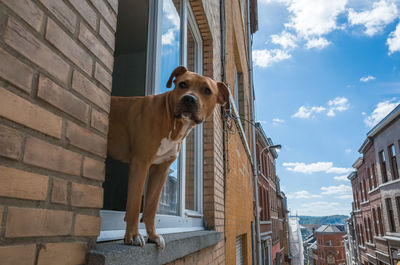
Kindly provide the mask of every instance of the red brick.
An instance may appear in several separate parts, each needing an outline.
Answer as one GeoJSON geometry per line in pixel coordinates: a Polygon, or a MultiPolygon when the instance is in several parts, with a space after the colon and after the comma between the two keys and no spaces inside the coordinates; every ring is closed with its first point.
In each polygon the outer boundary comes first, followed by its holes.
{"type": "Polygon", "coordinates": [[[93,4],[98,10],[113,29],[116,31],[117,19],[116,15],[115,15],[107,5],[105,0],[91,0],[91,1],[93,4]]]}
{"type": "Polygon", "coordinates": [[[107,116],[101,113],[94,109],[92,109],[91,126],[96,129],[104,133],[105,134],[107,134],[108,130],[108,121],[109,123],[108,116],[107,116]]]}
{"type": "Polygon", "coordinates": [[[109,112],[111,96],[105,92],[93,83],[90,81],[80,73],[74,70],[72,88],[80,94],[101,108],[107,112],[109,112]]]}
{"type": "Polygon", "coordinates": [[[16,245],[0,246],[0,260],[2,265],[34,265],[35,261],[36,251],[36,245],[34,244],[29,244],[25,245],[16,245]]]}
{"type": "Polygon", "coordinates": [[[105,177],[105,165],[104,161],[100,161],[89,158],[90,157],[85,157],[84,159],[83,172],[83,176],[90,179],[98,180],[102,182],[104,181],[105,177]]]}
{"type": "Polygon", "coordinates": [[[56,47],[60,51],[73,62],[79,67],[89,74],[92,74],[93,61],[89,54],[81,47],[52,20],[49,17],[47,24],[46,39],[56,47]]]}
{"type": "Polygon", "coordinates": [[[2,49],[0,47],[0,77],[4,78],[4,79],[25,91],[29,93],[31,90],[31,86],[32,82],[33,72],[30,68],[2,49]]]}
{"type": "Polygon", "coordinates": [[[75,32],[75,30],[77,18],[75,14],[63,1],[57,0],[56,1],[52,0],[40,0],[40,1],[67,29],[73,33],[75,32]]]}
{"type": "Polygon", "coordinates": [[[9,238],[12,237],[23,237],[46,236],[58,236],[69,235],[71,231],[73,215],[73,212],[55,210],[43,209],[22,208],[16,207],[9,207],[8,211],[5,236],[9,238]]]}
{"type": "Polygon", "coordinates": [[[85,261],[87,249],[87,243],[81,242],[72,242],[70,243],[48,243],[44,245],[41,249],[38,256],[38,265],[54,265],[56,260],[56,265],[71,265],[86,264],[85,261]]]}
{"type": "Polygon", "coordinates": [[[13,18],[9,16],[6,30],[4,34],[4,41],[13,48],[26,57],[31,61],[37,65],[41,67],[60,80],[65,83],[67,83],[68,75],[70,67],[63,59],[52,51],[44,44],[40,41],[32,34],[20,23],[13,18]]]}
{"type": "Polygon", "coordinates": [[[43,75],[40,75],[39,81],[38,96],[40,98],[52,105],[58,108],[68,114],[86,123],[88,121],[89,113],[89,106],[75,95],[61,87],[43,75]]]}
{"type": "Polygon", "coordinates": [[[61,130],[62,122],[61,118],[46,110],[0,87],[0,116],[15,122],[39,131],[43,133],[57,138],[61,138],[61,130]]]}
{"type": "Polygon", "coordinates": [[[92,216],[77,214],[75,218],[75,220],[74,235],[79,236],[98,236],[100,232],[101,218],[96,216],[92,216]]]}
{"type": "Polygon", "coordinates": [[[89,185],[74,183],[72,183],[71,200],[72,207],[73,206],[79,207],[98,208],[102,208],[103,204],[103,188],[101,187],[89,185]]]}
{"type": "Polygon", "coordinates": [[[52,203],[67,204],[67,186],[68,182],[65,180],[58,178],[53,178],[52,191],[51,201],[52,203]]]}
{"type": "Polygon", "coordinates": [[[115,35],[108,27],[106,23],[102,20],[100,22],[100,27],[99,32],[101,36],[106,42],[113,51],[115,48],[115,35]]]}
{"type": "Polygon", "coordinates": [[[42,201],[46,199],[47,192],[48,188],[48,176],[41,175],[28,172],[8,167],[0,166],[0,196],[3,197],[17,198],[21,199],[40,200],[42,201]]]}
{"type": "Polygon", "coordinates": [[[22,135],[18,131],[8,127],[1,125],[0,126],[0,156],[4,156],[13,159],[18,159],[20,155],[21,151],[22,139],[22,135]]]}
{"type": "Polygon", "coordinates": [[[112,77],[100,64],[96,62],[95,65],[95,78],[100,82],[110,91],[111,91],[112,85],[112,77]]]}
{"type": "Polygon", "coordinates": [[[79,126],[72,122],[68,121],[67,125],[66,136],[67,140],[69,140],[69,143],[85,150],[104,157],[106,156],[107,143],[105,138],[103,138],[91,132],[84,128],[79,126]]]}
{"type": "MultiPolygon", "coordinates": [[[[114,58],[110,51],[102,44],[99,41],[95,35],[82,23],[81,23],[80,27],[79,40],[101,61],[105,64],[110,71],[114,70],[113,69],[113,62],[114,58]]],[[[96,2],[101,2],[102,0],[98,1],[96,2]]]]}
{"type": "Polygon", "coordinates": [[[37,31],[39,32],[43,21],[44,15],[43,11],[39,9],[37,5],[30,0],[21,0],[17,1],[13,0],[3,0],[1,1],[16,13],[29,24],[37,31]]]}
{"type": "Polygon", "coordinates": [[[81,155],[63,148],[43,141],[32,137],[28,137],[26,141],[25,148],[25,152],[23,161],[28,164],[44,168],[50,169],[56,171],[78,176],[80,175],[81,161],[82,156],[81,155]]]}
{"type": "Polygon", "coordinates": [[[85,0],[69,0],[69,1],[86,21],[94,30],[96,27],[97,17],[96,13],[88,4],[85,0]]]}

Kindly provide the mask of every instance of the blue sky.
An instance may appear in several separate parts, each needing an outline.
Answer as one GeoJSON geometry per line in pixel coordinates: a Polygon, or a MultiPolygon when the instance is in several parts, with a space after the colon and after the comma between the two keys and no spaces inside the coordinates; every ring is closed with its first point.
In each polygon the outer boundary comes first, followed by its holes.
{"type": "Polygon", "coordinates": [[[351,184],[345,177],[352,171],[351,166],[359,155],[358,151],[369,129],[400,103],[400,0],[381,0],[377,1],[359,0],[259,0],[259,31],[254,35],[253,52],[254,76],[256,95],[256,119],[261,122],[266,133],[273,139],[274,143],[284,145],[277,160],[277,172],[281,180],[281,185],[288,198],[288,205],[292,214],[313,215],[349,214],[351,206],[351,184]]]}

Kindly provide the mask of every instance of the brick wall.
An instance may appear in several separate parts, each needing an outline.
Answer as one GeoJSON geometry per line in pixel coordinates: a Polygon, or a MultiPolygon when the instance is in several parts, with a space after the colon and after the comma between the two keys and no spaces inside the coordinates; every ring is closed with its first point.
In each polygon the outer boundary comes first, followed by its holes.
{"type": "Polygon", "coordinates": [[[318,264],[324,265],[328,264],[327,261],[329,255],[333,255],[335,259],[335,265],[344,264],[346,261],[345,251],[343,243],[343,237],[346,233],[328,234],[322,234],[316,233],[317,245],[317,251],[319,260],[318,264]],[[331,246],[328,246],[327,243],[328,240],[330,240],[332,244],[331,246]]]}
{"type": "MultiPolygon", "coordinates": [[[[242,236],[244,250],[244,264],[251,264],[252,260],[251,237],[251,222],[254,221],[254,187],[251,161],[246,152],[245,143],[239,134],[239,129],[236,127],[234,135],[227,131],[226,138],[227,153],[226,156],[227,162],[226,185],[226,244],[226,264],[236,264],[236,252],[235,245],[237,236],[242,236]]],[[[234,97],[238,97],[242,99],[239,107],[246,108],[241,110],[242,117],[251,121],[249,78],[248,71],[247,40],[247,32],[243,21],[247,21],[247,18],[242,18],[242,13],[239,1],[235,0],[226,0],[225,3],[226,32],[225,71],[226,80],[234,97]],[[243,89],[239,95],[234,95],[234,86],[235,82],[234,71],[235,63],[238,72],[242,73],[241,80],[243,89]]],[[[249,146],[251,143],[250,132],[249,127],[244,126],[245,132],[244,137],[246,137],[249,146]]],[[[247,16],[247,11],[243,13],[247,16]]]]}
{"type": "Polygon", "coordinates": [[[0,0],[0,259],[2,264],[53,264],[56,258],[59,264],[84,264],[87,250],[93,245],[100,230],[99,210],[102,206],[103,192],[101,185],[104,179],[104,160],[106,153],[106,136],[108,129],[108,114],[110,102],[111,78],[113,63],[114,35],[116,24],[117,0],[112,0],[0,0]]]}

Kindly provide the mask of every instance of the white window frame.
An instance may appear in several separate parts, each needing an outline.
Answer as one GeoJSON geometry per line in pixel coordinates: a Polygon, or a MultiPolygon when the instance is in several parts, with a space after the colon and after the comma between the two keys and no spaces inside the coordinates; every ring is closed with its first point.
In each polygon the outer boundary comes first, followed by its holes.
{"type": "MultiPolygon", "coordinates": [[[[180,192],[179,197],[179,216],[157,214],[155,220],[157,233],[164,234],[202,230],[204,231],[203,216],[203,128],[200,124],[194,130],[194,135],[197,152],[195,150],[195,166],[196,182],[196,199],[198,211],[185,210],[185,183],[186,141],[183,142],[178,160],[179,188],[180,192]]],[[[147,54],[146,77],[146,95],[155,94],[159,93],[160,84],[161,60],[161,29],[163,12],[162,8],[163,0],[149,0],[149,12],[148,35],[147,54]]],[[[190,6],[187,0],[180,0],[180,64],[187,66],[187,27],[189,26],[196,43],[196,72],[202,75],[203,64],[202,60],[203,52],[202,38],[197,23],[190,6]]],[[[125,211],[100,210],[101,221],[101,231],[97,240],[98,242],[121,239],[124,237],[126,224],[124,223],[125,211]]],[[[139,231],[142,235],[146,235],[145,224],[139,223],[139,231]]]]}

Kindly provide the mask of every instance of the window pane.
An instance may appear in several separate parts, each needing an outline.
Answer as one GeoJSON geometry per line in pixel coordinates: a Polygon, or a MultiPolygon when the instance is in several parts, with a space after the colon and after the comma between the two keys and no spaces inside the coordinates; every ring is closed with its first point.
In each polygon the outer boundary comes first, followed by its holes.
{"type": "Polygon", "coordinates": [[[166,84],[172,71],[178,66],[180,65],[179,55],[180,53],[180,11],[180,0],[163,0],[162,30],[161,45],[161,74],[160,93],[163,93],[171,89],[166,89],[166,84]]]}
{"type": "Polygon", "coordinates": [[[180,186],[180,181],[178,171],[178,161],[176,160],[171,166],[167,179],[162,192],[159,204],[158,211],[156,211],[160,214],[177,215],[179,214],[179,210],[180,192],[179,194],[180,186]]]}
{"type": "MultiPolygon", "coordinates": [[[[179,15],[180,5],[180,0],[163,0],[161,43],[161,68],[160,72],[161,74],[160,79],[161,81],[159,90],[161,94],[167,91],[166,84],[171,73],[179,64],[180,38],[180,19],[179,15]]],[[[179,157],[171,166],[167,179],[162,192],[158,209],[158,214],[179,215],[180,203],[180,183],[181,181],[179,171],[179,157]]]]}

